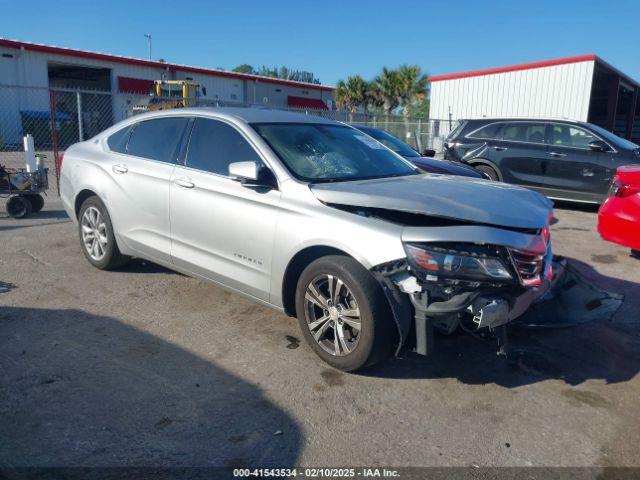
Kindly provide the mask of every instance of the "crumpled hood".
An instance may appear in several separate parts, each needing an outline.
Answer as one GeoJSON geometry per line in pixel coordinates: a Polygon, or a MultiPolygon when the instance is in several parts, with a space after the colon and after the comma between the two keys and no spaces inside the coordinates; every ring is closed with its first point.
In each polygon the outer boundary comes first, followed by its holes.
{"type": "Polygon", "coordinates": [[[547,224],[553,203],[542,195],[527,189],[503,183],[458,176],[424,174],[368,180],[311,184],[310,189],[317,198],[324,203],[393,210],[463,221],[514,228],[544,228],[547,224]]]}

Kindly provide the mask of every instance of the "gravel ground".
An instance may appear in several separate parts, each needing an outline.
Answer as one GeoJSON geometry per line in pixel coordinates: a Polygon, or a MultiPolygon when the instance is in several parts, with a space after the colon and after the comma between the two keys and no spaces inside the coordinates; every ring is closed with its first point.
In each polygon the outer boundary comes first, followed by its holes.
{"type": "Polygon", "coordinates": [[[437,353],[427,359],[407,352],[404,359],[393,359],[363,374],[344,374],[326,366],[304,345],[295,320],[205,283],[137,259],[119,272],[102,272],[91,267],[83,258],[74,228],[56,201],[48,202],[43,212],[27,220],[0,219],[0,466],[248,466],[402,466],[624,466],[640,466],[640,417],[638,413],[640,354],[640,261],[631,258],[626,249],[599,240],[594,210],[558,208],[553,229],[555,252],[564,255],[596,284],[627,296],[612,322],[597,322],[575,328],[549,331],[511,331],[512,347],[521,354],[506,359],[496,356],[494,344],[463,334],[437,338],[437,353]]]}

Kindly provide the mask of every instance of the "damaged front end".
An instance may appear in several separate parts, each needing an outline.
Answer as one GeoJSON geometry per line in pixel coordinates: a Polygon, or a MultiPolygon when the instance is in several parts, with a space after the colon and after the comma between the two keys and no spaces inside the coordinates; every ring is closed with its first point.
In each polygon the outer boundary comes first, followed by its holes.
{"type": "Polygon", "coordinates": [[[549,225],[537,231],[517,231],[481,226],[440,227],[427,229],[407,228],[402,238],[407,258],[375,267],[371,271],[382,285],[393,312],[400,336],[397,354],[403,346],[412,345],[417,353],[427,355],[433,351],[434,328],[448,335],[459,327],[470,332],[485,330],[502,332],[502,327],[520,316],[549,289],[553,268],[549,225]],[[461,241],[460,238],[478,238],[476,242],[461,241]]]}

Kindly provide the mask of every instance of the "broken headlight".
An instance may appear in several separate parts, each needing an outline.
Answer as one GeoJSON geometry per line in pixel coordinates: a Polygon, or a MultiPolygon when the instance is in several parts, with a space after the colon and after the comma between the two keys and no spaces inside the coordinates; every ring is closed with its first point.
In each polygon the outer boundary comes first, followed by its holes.
{"type": "Polygon", "coordinates": [[[405,249],[409,263],[426,281],[437,281],[441,279],[458,280],[473,282],[512,283],[514,279],[508,263],[499,249],[495,247],[483,246],[471,244],[457,244],[450,247],[446,246],[423,244],[405,244],[405,249]]]}

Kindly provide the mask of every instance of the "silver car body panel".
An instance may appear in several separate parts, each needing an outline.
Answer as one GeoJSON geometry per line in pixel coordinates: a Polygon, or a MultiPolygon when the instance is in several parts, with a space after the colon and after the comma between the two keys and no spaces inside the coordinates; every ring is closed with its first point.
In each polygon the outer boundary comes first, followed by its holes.
{"type": "Polygon", "coordinates": [[[94,192],[105,204],[111,217],[117,242],[122,253],[146,258],[181,272],[212,281],[277,309],[283,308],[283,281],[288,265],[297,254],[311,247],[330,247],[349,254],[367,269],[406,257],[402,241],[458,241],[487,242],[536,251],[538,237],[498,227],[543,228],[547,223],[551,205],[544,197],[524,189],[480,180],[434,175],[420,175],[379,180],[310,185],[294,178],[276,155],[249,124],[253,122],[283,122],[336,123],[319,117],[264,109],[190,109],[186,108],[142,114],[123,121],[90,140],[71,146],[65,154],[60,183],[61,199],[70,217],[76,221],[76,199],[83,190],[94,192]],[[111,152],[105,142],[111,134],[126,126],[147,119],[166,116],[208,117],[229,123],[243,135],[275,175],[279,189],[260,193],[228,177],[184,167],[111,152]],[[327,205],[333,203],[401,210],[496,226],[471,225],[440,227],[408,227],[371,216],[362,216],[327,205]],[[186,180],[194,186],[183,189],[175,180],[186,180]],[[116,173],[114,166],[125,166],[126,173],[116,173]]]}
{"type": "Polygon", "coordinates": [[[544,228],[547,224],[552,202],[536,192],[512,185],[465,177],[444,175],[425,174],[400,177],[344,182],[316,184],[311,186],[313,193],[322,201],[327,203],[395,210],[437,217],[505,227],[533,229],[544,228]]]}

